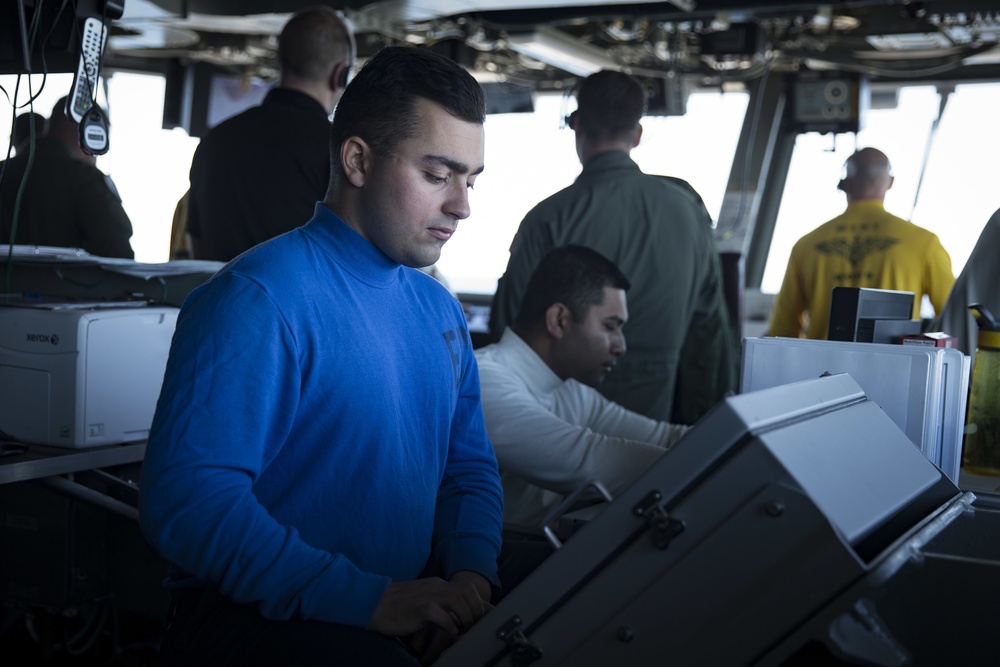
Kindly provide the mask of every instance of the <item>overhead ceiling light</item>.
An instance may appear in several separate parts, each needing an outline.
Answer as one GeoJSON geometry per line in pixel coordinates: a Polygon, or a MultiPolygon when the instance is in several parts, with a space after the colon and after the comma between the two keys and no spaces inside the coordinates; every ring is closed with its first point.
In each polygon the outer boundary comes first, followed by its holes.
{"type": "Polygon", "coordinates": [[[578,76],[586,76],[602,69],[621,69],[620,65],[606,55],[602,50],[584,43],[557,29],[543,26],[530,33],[515,33],[507,36],[510,49],[578,76]]]}

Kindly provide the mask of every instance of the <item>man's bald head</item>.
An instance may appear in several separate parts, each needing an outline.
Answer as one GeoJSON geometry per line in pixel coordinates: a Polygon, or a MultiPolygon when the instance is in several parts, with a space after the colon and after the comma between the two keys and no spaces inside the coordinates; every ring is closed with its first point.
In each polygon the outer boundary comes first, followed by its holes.
{"type": "Polygon", "coordinates": [[[891,165],[887,156],[879,150],[872,148],[864,148],[853,154],[845,163],[845,175],[838,187],[846,193],[849,202],[857,200],[870,199],[884,200],[885,194],[892,187],[893,179],[891,165]]]}

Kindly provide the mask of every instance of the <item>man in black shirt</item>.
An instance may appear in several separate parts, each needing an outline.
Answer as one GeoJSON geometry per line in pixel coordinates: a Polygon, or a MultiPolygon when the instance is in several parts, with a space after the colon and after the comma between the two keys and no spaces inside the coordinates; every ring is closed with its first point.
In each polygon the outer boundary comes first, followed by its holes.
{"type": "Polygon", "coordinates": [[[45,136],[36,136],[33,149],[29,141],[19,146],[17,155],[4,163],[0,162],[0,244],[40,245],[83,249],[95,256],[132,259],[134,255],[130,242],[133,231],[130,220],[111,181],[95,164],[95,157],[84,152],[80,145],[78,124],[65,113],[66,98],[62,97],[55,105],[48,121],[45,136]]]}
{"type": "Polygon", "coordinates": [[[311,218],[315,204],[324,197],[329,181],[329,119],[342,93],[355,58],[355,41],[345,21],[330,7],[320,6],[299,11],[285,24],[278,39],[278,55],[282,75],[277,86],[269,92],[263,103],[227,120],[212,129],[197,148],[191,167],[187,226],[195,258],[228,261],[253,246],[289,230],[288,220],[303,224],[311,218]]]}

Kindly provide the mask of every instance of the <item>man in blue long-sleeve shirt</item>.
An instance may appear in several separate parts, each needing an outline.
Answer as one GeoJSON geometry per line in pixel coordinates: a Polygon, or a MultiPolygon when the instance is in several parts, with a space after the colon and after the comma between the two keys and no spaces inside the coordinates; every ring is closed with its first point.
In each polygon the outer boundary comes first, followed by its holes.
{"type": "Polygon", "coordinates": [[[470,215],[468,192],[484,165],[484,96],[478,84],[455,63],[419,48],[388,47],[374,55],[344,92],[332,125],[332,184],[309,222],[238,257],[188,297],[180,315],[144,464],[140,510],[143,533],[173,566],[169,578],[175,609],[163,646],[164,662],[180,664],[279,664],[415,665],[488,612],[496,577],[503,503],[496,462],[484,427],[477,369],[462,308],[439,283],[414,268],[433,264],[460,221],[470,215]]]}

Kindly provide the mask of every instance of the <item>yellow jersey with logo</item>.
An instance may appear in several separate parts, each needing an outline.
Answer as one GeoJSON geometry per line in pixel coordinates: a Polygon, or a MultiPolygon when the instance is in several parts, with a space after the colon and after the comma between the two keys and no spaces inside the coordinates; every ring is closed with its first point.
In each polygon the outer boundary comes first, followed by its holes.
{"type": "Polygon", "coordinates": [[[954,282],[950,257],[935,234],[886,211],[880,200],[862,200],[849,203],[845,212],[802,237],[793,247],[781,288],[773,306],[769,335],[818,339],[827,339],[832,289],[838,286],[908,291],[914,294],[913,318],[918,320],[923,295],[927,295],[936,312],[941,312],[954,282]]]}

